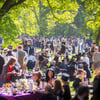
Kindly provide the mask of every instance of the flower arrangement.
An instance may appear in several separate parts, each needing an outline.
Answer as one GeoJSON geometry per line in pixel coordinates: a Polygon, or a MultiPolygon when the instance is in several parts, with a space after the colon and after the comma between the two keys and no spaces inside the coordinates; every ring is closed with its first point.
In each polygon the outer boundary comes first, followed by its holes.
{"type": "Polygon", "coordinates": [[[16,80],[16,81],[15,85],[18,90],[21,91],[26,91],[24,90],[28,91],[31,91],[38,88],[37,87],[35,84],[36,83],[32,81],[34,80],[28,79],[19,79],[21,80],[16,80]]]}
{"type": "Polygon", "coordinates": [[[21,80],[16,80],[15,85],[15,86],[19,91],[23,91],[27,89],[29,89],[30,84],[29,86],[30,83],[29,80],[25,79],[19,79],[21,80]]]}
{"type": "Polygon", "coordinates": [[[22,93],[20,94],[27,92],[33,92],[33,91],[38,89],[35,83],[35,81],[34,83],[32,79],[19,79],[21,80],[16,80],[16,82],[14,83],[10,83],[12,84],[8,83],[4,84],[2,88],[0,90],[1,95],[2,93],[5,94],[3,93],[10,95],[14,94],[13,95],[19,94],[22,93]]]}

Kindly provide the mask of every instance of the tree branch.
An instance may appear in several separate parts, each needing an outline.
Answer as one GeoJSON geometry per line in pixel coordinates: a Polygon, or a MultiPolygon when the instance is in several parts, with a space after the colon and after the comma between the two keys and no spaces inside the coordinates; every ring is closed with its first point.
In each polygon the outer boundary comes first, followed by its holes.
{"type": "Polygon", "coordinates": [[[34,5],[32,10],[35,14],[35,18],[36,16],[38,27],[40,25],[39,21],[35,8],[35,7],[34,5]]]}
{"type": "Polygon", "coordinates": [[[53,16],[55,18],[59,20],[55,15],[53,11],[52,6],[50,4],[49,0],[47,0],[48,4],[48,5],[53,16]]]}
{"type": "Polygon", "coordinates": [[[6,0],[1,9],[0,10],[0,22],[2,18],[12,7],[13,7],[18,5],[24,2],[25,1],[27,0],[20,0],[16,3],[17,2],[13,3],[13,0],[6,0]]]}
{"type": "Polygon", "coordinates": [[[21,0],[17,2],[18,3],[13,4],[10,6],[11,8],[20,4],[24,2],[25,1],[27,0],[21,0]]]}

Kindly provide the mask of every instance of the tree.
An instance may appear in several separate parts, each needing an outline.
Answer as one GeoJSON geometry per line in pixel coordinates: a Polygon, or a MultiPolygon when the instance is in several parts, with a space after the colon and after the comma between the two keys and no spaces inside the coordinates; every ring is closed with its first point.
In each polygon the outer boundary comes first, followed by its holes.
{"type": "MultiPolygon", "coordinates": [[[[22,34],[23,33],[31,35],[38,34],[38,33],[42,35],[47,35],[51,33],[52,32],[54,33],[55,31],[51,30],[56,26],[57,20],[60,25],[60,27],[64,26],[60,23],[68,23],[68,24],[73,22],[74,21],[74,17],[77,15],[78,9],[78,5],[76,1],[68,0],[1,0],[0,3],[1,4],[0,7],[0,34],[4,39],[6,43],[7,44],[16,42],[16,38],[22,34]]],[[[63,31],[65,30],[61,30],[61,33],[65,32],[63,31]]],[[[66,28],[66,25],[65,26],[66,28]]]]}
{"type": "Polygon", "coordinates": [[[96,41],[97,45],[100,45],[99,41],[100,43],[100,1],[98,0],[89,0],[85,2],[85,8],[86,6],[85,13],[85,19],[87,23],[87,28],[91,28],[92,29],[94,34],[93,35],[93,39],[96,41]]]}
{"type": "Polygon", "coordinates": [[[2,3],[2,7],[0,9],[0,23],[2,18],[11,8],[13,8],[15,6],[16,6],[24,2],[26,0],[1,0],[0,3],[2,3]]]}

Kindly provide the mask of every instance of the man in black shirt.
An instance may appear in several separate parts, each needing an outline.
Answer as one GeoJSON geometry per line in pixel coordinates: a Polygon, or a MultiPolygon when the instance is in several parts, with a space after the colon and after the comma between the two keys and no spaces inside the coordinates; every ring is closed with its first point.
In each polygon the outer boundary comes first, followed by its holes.
{"type": "Polygon", "coordinates": [[[92,45],[91,52],[94,52],[94,48],[96,47],[96,42],[93,42],[92,45]]]}
{"type": "Polygon", "coordinates": [[[35,55],[35,48],[34,48],[31,40],[29,40],[28,43],[28,55],[35,55]]]}
{"type": "Polygon", "coordinates": [[[65,73],[64,72],[61,78],[63,85],[64,91],[64,95],[63,96],[64,100],[71,100],[71,97],[70,88],[68,84],[69,75],[65,73]]]}

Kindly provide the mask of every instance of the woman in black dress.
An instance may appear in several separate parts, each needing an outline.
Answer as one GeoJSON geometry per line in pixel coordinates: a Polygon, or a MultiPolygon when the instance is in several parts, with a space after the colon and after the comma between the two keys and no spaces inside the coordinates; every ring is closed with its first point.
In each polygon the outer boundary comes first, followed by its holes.
{"type": "Polygon", "coordinates": [[[43,95],[40,99],[41,100],[57,100],[56,96],[53,94],[52,93],[52,85],[48,84],[47,85],[45,88],[45,91],[43,95]]]}
{"type": "Polygon", "coordinates": [[[54,85],[54,89],[53,92],[57,98],[57,100],[63,100],[63,86],[62,88],[60,80],[56,79],[54,82],[53,87],[54,85]]]}
{"type": "Polygon", "coordinates": [[[64,72],[61,78],[63,84],[64,92],[63,98],[65,98],[62,100],[73,100],[71,98],[71,94],[69,85],[68,78],[69,80],[69,75],[65,73],[64,72]]]}

